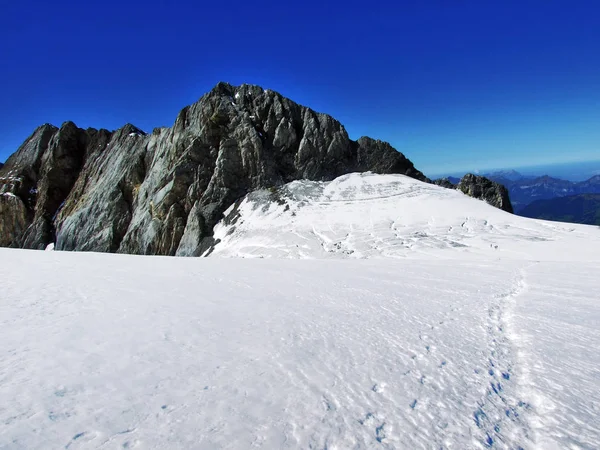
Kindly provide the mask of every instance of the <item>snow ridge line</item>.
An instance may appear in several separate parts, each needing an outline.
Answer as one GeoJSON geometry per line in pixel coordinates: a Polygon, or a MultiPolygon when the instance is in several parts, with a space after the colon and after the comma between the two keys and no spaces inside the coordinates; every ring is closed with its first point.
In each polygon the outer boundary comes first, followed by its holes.
{"type": "Polygon", "coordinates": [[[516,449],[523,450],[529,447],[533,441],[533,432],[526,417],[531,410],[530,404],[520,398],[517,392],[515,377],[516,353],[509,337],[510,319],[515,301],[527,288],[525,280],[525,270],[521,269],[508,292],[496,296],[489,306],[486,326],[489,350],[486,370],[489,377],[489,384],[485,393],[478,403],[478,407],[473,414],[473,419],[480,432],[480,441],[484,448],[503,449],[516,449]]]}

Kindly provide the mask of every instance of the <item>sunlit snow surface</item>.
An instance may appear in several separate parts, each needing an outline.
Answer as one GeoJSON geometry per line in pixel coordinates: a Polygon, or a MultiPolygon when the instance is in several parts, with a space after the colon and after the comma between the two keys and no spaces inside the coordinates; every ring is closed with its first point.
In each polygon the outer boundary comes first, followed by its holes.
{"type": "Polygon", "coordinates": [[[349,449],[598,448],[600,415],[600,230],[596,227],[536,221],[512,216],[458,193],[397,176],[352,175],[328,184],[294,183],[282,194],[267,191],[251,195],[216,231],[222,240],[211,255],[266,257],[262,259],[180,258],[1,250],[0,343],[0,449],[147,448],[151,449],[278,448],[349,449]],[[275,194],[279,203],[269,206],[266,199],[275,194]]]}
{"type": "Polygon", "coordinates": [[[599,259],[600,232],[585,226],[527,219],[509,214],[466,196],[460,192],[425,183],[400,175],[375,175],[366,173],[342,176],[330,183],[299,181],[293,182],[276,191],[265,190],[252,193],[241,202],[228,210],[228,219],[215,227],[215,237],[221,241],[213,251],[212,255],[242,257],[316,258],[428,257],[457,259],[463,254],[488,258],[505,257],[523,259],[535,258],[538,252],[548,255],[554,252],[557,260],[572,259],[599,259]],[[581,250],[574,254],[569,249],[577,244],[581,250]]]}

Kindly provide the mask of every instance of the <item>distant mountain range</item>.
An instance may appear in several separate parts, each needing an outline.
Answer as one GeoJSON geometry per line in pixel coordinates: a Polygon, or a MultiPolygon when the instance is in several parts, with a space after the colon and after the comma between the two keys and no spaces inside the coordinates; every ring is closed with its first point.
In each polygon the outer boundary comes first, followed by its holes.
{"type": "MultiPolygon", "coordinates": [[[[584,181],[574,182],[553,177],[548,175],[540,176],[526,176],[514,170],[507,170],[484,174],[484,177],[506,187],[509,193],[511,203],[515,214],[527,217],[587,224],[597,224],[600,216],[600,202],[595,194],[600,194],[600,175],[596,175],[584,181]]],[[[460,183],[460,178],[450,176],[437,180],[438,184],[448,187],[460,183]]]]}
{"type": "Polygon", "coordinates": [[[527,206],[520,211],[520,215],[527,217],[566,222],[578,223],[594,225],[600,225],[600,194],[580,194],[571,196],[542,200],[537,200],[527,206]]]}
{"type": "Polygon", "coordinates": [[[508,189],[511,201],[515,212],[518,214],[528,205],[538,200],[545,200],[582,194],[593,194],[600,193],[600,174],[582,182],[573,182],[552,177],[547,175],[538,177],[530,177],[524,176],[515,171],[504,171],[485,175],[486,177],[503,185],[508,189]]]}
{"type": "Polygon", "coordinates": [[[501,171],[497,171],[490,174],[499,179],[514,181],[517,181],[529,178],[535,178],[533,177],[529,177],[525,176],[518,172],[514,170],[503,170],[501,171]]]}

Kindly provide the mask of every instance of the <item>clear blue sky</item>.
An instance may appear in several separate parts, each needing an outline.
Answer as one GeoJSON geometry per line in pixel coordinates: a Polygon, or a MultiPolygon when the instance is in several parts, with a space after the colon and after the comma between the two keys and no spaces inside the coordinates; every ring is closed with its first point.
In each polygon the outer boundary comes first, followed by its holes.
{"type": "Polygon", "coordinates": [[[221,79],[234,84],[251,83],[274,89],[298,102],[334,116],[345,125],[352,138],[367,135],[389,141],[428,174],[466,170],[595,159],[600,159],[600,1],[504,0],[313,1],[275,2],[253,1],[93,1],[37,1],[3,2],[0,8],[0,87],[0,161],[4,160],[39,124],[73,120],[79,125],[116,129],[129,121],[146,130],[172,124],[179,110],[197,99],[221,79]]]}

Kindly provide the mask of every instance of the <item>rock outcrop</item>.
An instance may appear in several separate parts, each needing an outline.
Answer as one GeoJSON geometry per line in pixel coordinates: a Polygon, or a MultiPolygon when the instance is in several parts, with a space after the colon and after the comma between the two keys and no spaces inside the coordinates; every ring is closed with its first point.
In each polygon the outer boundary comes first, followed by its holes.
{"type": "Polygon", "coordinates": [[[211,245],[212,229],[227,208],[238,199],[254,189],[280,185],[296,179],[329,180],[350,172],[400,173],[425,181],[429,181],[411,162],[387,143],[364,137],[352,142],[342,125],[333,118],[297,104],[275,92],[250,85],[235,87],[221,82],[196,103],[183,109],[171,128],[157,128],[149,135],[129,124],[113,133],[107,130],[81,129],[69,121],[58,128],[44,124],[9,158],[0,170],[0,245],[40,249],[54,242],[56,250],[74,250],[166,255],[198,255],[211,245]]]}
{"type": "Polygon", "coordinates": [[[9,192],[0,194],[0,247],[15,246],[20,246],[22,242],[21,237],[24,233],[29,223],[29,214],[24,204],[19,197],[9,192]]]}
{"type": "Polygon", "coordinates": [[[505,186],[490,180],[484,177],[471,174],[466,174],[456,186],[456,189],[472,197],[486,201],[489,204],[510,213],[513,213],[513,208],[509,198],[509,193],[505,186]]]}
{"type": "Polygon", "coordinates": [[[450,189],[455,189],[456,185],[451,182],[448,178],[441,178],[433,180],[433,184],[450,189]]]}

